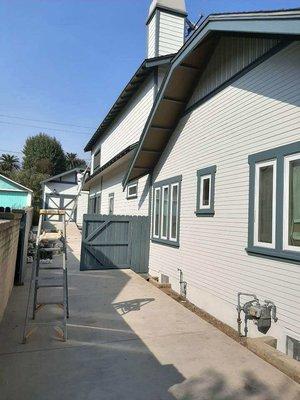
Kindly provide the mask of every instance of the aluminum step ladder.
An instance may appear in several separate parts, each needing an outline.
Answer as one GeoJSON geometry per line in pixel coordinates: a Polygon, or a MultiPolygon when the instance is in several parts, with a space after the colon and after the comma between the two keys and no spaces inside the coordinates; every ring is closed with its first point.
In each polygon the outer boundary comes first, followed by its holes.
{"type": "Polygon", "coordinates": [[[67,319],[69,316],[68,285],[67,266],[66,262],[67,258],[66,239],[66,214],[65,210],[51,209],[42,209],[40,212],[36,243],[34,262],[32,268],[27,305],[23,333],[23,343],[25,344],[28,338],[38,326],[53,326],[56,330],[60,338],[65,341],[67,340],[67,319]],[[36,313],[45,307],[51,305],[57,305],[63,309],[63,314],[61,320],[48,322],[40,322],[36,320],[36,313]],[[39,290],[44,289],[50,289],[53,288],[62,288],[62,298],[54,301],[39,301],[38,296],[39,290]],[[60,266],[54,266],[41,263],[41,252],[62,256],[62,261],[60,266]],[[58,215],[62,220],[62,229],[53,233],[53,227],[47,229],[45,225],[50,222],[44,220],[46,217],[58,215]],[[62,271],[57,282],[57,276],[51,275],[51,271],[62,271]],[[48,271],[48,276],[43,275],[43,271],[48,271]]]}

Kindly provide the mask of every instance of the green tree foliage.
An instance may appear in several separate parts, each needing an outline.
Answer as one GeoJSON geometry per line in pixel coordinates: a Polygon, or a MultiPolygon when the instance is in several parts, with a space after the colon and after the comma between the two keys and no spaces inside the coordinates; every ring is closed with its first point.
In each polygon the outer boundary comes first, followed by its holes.
{"type": "Polygon", "coordinates": [[[77,167],[81,167],[85,168],[86,166],[86,162],[82,159],[78,158],[76,153],[67,153],[69,152],[65,153],[66,160],[66,164],[67,170],[73,169],[77,167]]]}
{"type": "Polygon", "coordinates": [[[0,157],[0,172],[4,173],[5,174],[9,174],[14,171],[20,169],[19,159],[16,156],[8,154],[2,154],[0,157]]]}
{"type": "Polygon", "coordinates": [[[53,175],[59,174],[66,171],[66,160],[64,152],[60,143],[57,139],[41,132],[39,135],[29,137],[26,141],[23,150],[24,157],[23,158],[23,168],[26,170],[33,170],[37,172],[37,173],[53,175]]]}
{"type": "Polygon", "coordinates": [[[21,169],[23,170],[16,171],[10,174],[9,178],[25,186],[33,191],[33,205],[35,213],[34,214],[34,222],[37,223],[38,219],[38,211],[42,204],[42,187],[41,182],[45,180],[50,177],[48,174],[37,172],[33,169],[21,169]]]}

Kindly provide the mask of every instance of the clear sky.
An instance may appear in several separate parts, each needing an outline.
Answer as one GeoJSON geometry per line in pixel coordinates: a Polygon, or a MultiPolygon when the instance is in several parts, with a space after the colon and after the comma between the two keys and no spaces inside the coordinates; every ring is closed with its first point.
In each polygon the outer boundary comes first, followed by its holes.
{"type": "MultiPolygon", "coordinates": [[[[43,132],[56,136],[62,143],[65,151],[74,152],[87,159],[89,155],[82,152],[84,146],[124,86],[145,57],[146,49],[146,35],[145,22],[150,0],[0,0],[0,153],[9,151],[20,152],[27,136],[43,132]]],[[[192,21],[196,21],[200,14],[207,15],[214,12],[291,8],[300,7],[300,0],[186,0],[187,10],[192,21]]]]}

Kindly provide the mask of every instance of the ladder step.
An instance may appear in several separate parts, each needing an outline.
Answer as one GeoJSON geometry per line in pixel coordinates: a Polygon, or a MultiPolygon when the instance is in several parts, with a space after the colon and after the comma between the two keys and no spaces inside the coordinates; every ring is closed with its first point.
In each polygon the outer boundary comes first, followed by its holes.
{"type": "Polygon", "coordinates": [[[49,267],[39,267],[39,270],[62,270],[64,269],[63,267],[59,267],[57,266],[53,267],[47,266],[49,267]]]}
{"type": "Polygon", "coordinates": [[[29,326],[52,326],[63,327],[64,329],[64,323],[60,322],[39,322],[31,321],[26,324],[27,328],[29,326]]]}
{"type": "Polygon", "coordinates": [[[48,252],[55,251],[61,251],[63,254],[63,248],[59,247],[47,248],[41,247],[37,250],[40,251],[44,251],[48,252]]]}
{"type": "Polygon", "coordinates": [[[37,309],[39,306],[52,305],[59,305],[63,306],[63,301],[48,301],[46,302],[41,302],[37,303],[37,309]]]}
{"type": "Polygon", "coordinates": [[[39,284],[38,283],[37,288],[62,288],[65,286],[62,284],[39,284]]]}

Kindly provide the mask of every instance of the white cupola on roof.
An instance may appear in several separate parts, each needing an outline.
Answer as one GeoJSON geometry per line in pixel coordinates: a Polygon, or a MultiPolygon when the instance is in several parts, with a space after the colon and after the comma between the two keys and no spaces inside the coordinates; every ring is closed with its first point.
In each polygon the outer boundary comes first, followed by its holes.
{"type": "Polygon", "coordinates": [[[185,0],[153,0],[150,6],[148,19],[146,24],[148,29],[148,48],[147,57],[150,58],[176,53],[180,49],[184,42],[185,26],[185,19],[187,15],[186,11],[185,0]]]}

